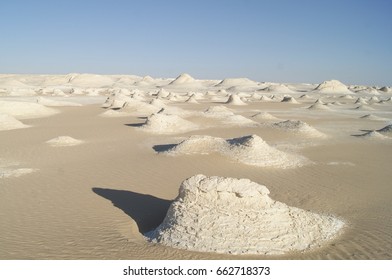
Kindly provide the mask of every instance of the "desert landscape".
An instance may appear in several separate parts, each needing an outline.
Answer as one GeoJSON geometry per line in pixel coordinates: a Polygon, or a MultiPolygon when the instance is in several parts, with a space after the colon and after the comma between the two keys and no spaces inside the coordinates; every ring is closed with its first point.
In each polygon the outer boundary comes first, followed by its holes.
{"type": "Polygon", "coordinates": [[[347,85],[337,80],[328,80],[317,83],[280,83],[239,78],[228,78],[221,80],[201,80],[184,73],[175,78],[155,78],[148,76],[79,74],[63,75],[0,74],[0,259],[392,259],[391,179],[392,139],[392,88],[387,85],[347,85]]]}

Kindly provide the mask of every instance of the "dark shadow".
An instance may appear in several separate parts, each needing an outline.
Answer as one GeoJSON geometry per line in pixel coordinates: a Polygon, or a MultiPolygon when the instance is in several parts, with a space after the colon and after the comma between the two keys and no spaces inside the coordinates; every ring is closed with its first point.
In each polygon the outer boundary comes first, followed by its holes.
{"type": "Polygon", "coordinates": [[[111,201],[114,206],[120,209],[137,223],[140,233],[145,233],[154,229],[160,225],[164,219],[172,201],[158,198],[150,195],[136,193],[131,191],[120,190],[100,188],[92,188],[93,192],[102,197],[111,201]]]}
{"type": "Polygon", "coordinates": [[[154,145],[153,148],[155,151],[159,153],[160,152],[165,152],[171,150],[174,146],[175,148],[176,144],[164,144],[162,145],[154,145]]]}
{"type": "Polygon", "coordinates": [[[140,127],[144,125],[146,123],[144,122],[142,123],[138,123],[128,124],[124,124],[125,126],[136,127],[140,127]]]}

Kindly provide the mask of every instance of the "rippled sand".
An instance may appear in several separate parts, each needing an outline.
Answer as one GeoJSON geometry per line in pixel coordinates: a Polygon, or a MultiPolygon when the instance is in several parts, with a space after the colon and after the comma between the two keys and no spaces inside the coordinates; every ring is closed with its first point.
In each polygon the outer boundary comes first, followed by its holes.
{"type": "MultiPolygon", "coordinates": [[[[353,110],[314,113],[306,109],[315,101],[304,101],[296,97],[302,104],[254,102],[240,108],[224,104],[248,119],[258,111],[267,111],[278,118],[304,121],[330,137],[319,139],[306,138],[302,135],[276,129],[269,125],[253,126],[208,126],[197,133],[226,139],[255,134],[282,151],[299,153],[313,163],[293,169],[262,168],[236,163],[219,154],[176,157],[161,156],[154,150],[153,146],[176,143],[196,133],[188,132],[174,135],[153,135],[133,125],[144,121],[135,116],[103,118],[99,115],[106,111],[97,104],[74,107],[55,107],[60,113],[48,117],[22,120],[30,128],[0,131],[0,159],[18,162],[17,168],[33,168],[35,172],[16,177],[0,178],[0,259],[7,259],[259,259],[392,259],[392,194],[390,169],[392,158],[392,144],[391,140],[354,137],[362,129],[376,130],[385,126],[386,122],[359,118],[366,113],[353,110]],[[246,178],[268,186],[272,198],[288,205],[315,212],[333,214],[343,219],[348,224],[343,234],[323,247],[312,251],[276,256],[262,256],[258,255],[238,256],[185,251],[146,242],[141,233],[154,229],[162,222],[171,201],[177,196],[180,183],[185,179],[196,174],[241,178],[246,178]],[[61,135],[67,135],[85,141],[83,145],[68,147],[52,147],[45,142],[61,135]]],[[[179,108],[198,111],[206,110],[214,102],[206,102],[199,104],[176,104],[179,108]]],[[[199,124],[212,121],[196,115],[187,118],[199,124]]],[[[383,117],[391,119],[391,105],[383,105],[383,117]]]]}

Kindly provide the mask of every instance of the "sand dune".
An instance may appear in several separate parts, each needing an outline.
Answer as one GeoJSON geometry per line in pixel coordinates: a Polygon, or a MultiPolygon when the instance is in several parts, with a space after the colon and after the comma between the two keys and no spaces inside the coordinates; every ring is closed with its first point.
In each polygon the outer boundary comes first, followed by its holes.
{"type": "Polygon", "coordinates": [[[37,103],[47,106],[51,107],[52,106],[56,107],[57,106],[82,106],[81,104],[74,102],[64,101],[60,100],[56,100],[40,97],[38,98],[37,99],[37,103]]]}
{"type": "Polygon", "coordinates": [[[54,109],[48,108],[40,104],[28,102],[3,101],[0,100],[0,113],[4,113],[10,115],[14,117],[23,119],[34,118],[44,117],[52,115],[59,112],[54,109]]]}
{"type": "Polygon", "coordinates": [[[14,118],[14,117],[7,114],[0,113],[0,131],[7,130],[19,129],[24,128],[31,127],[29,126],[24,124],[20,121],[14,118]]]}
{"type": "Polygon", "coordinates": [[[265,255],[282,254],[294,251],[303,251],[321,246],[326,242],[337,236],[344,226],[344,222],[332,216],[319,214],[293,207],[272,199],[268,196],[269,191],[266,186],[258,184],[247,179],[241,179],[217,177],[207,177],[203,175],[196,175],[186,180],[181,184],[178,196],[171,205],[164,221],[158,228],[151,232],[147,233],[149,240],[168,246],[189,250],[230,254],[261,254],[265,255]]]}

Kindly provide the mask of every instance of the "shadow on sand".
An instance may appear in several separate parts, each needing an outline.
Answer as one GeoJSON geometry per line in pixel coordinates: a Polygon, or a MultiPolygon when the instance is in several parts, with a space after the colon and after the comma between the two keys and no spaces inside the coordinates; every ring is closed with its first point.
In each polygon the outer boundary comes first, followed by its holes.
{"type": "Polygon", "coordinates": [[[111,201],[114,206],[120,209],[129,216],[138,224],[139,232],[143,234],[152,230],[161,224],[165,216],[172,201],[158,198],[150,195],[136,193],[130,191],[110,189],[100,188],[92,188],[93,192],[102,197],[111,201]]]}
{"type": "Polygon", "coordinates": [[[154,145],[153,147],[154,151],[159,153],[162,152],[166,152],[170,150],[177,145],[175,144],[163,144],[161,145],[154,145]]]}

